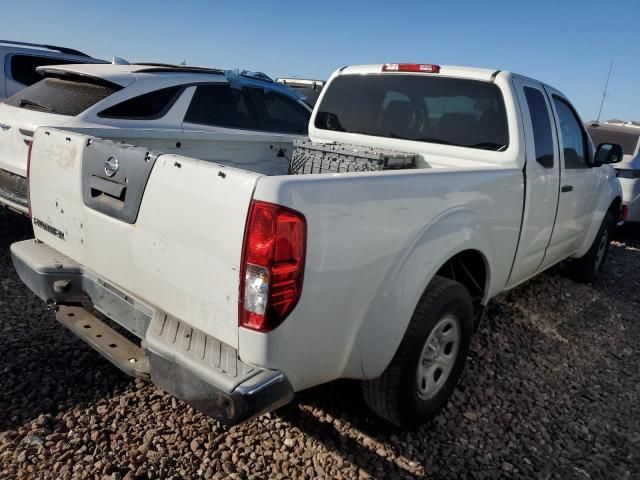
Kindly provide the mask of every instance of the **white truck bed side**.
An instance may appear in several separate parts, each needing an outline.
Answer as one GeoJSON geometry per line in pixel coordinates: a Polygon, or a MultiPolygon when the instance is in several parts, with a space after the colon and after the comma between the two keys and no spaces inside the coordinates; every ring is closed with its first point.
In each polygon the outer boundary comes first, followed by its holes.
{"type": "Polygon", "coordinates": [[[263,334],[241,329],[239,347],[244,360],[267,366],[288,364],[286,374],[296,388],[304,387],[344,376],[373,378],[380,374],[397,348],[417,302],[430,279],[446,260],[461,250],[474,249],[482,253],[490,269],[488,295],[492,296],[504,288],[515,255],[523,200],[523,178],[520,170],[491,167],[484,169],[432,169],[365,174],[317,175],[297,177],[262,177],[258,183],[254,198],[288,206],[302,212],[307,219],[308,241],[304,285],[300,302],[289,318],[275,331],[263,334]]]}

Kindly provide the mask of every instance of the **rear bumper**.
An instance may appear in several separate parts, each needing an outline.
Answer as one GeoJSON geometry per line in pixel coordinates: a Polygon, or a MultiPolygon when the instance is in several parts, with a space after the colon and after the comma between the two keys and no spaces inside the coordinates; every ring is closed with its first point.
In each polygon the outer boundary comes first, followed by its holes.
{"type": "Polygon", "coordinates": [[[640,222],[640,197],[636,197],[635,200],[627,204],[626,203],[628,210],[626,222],[629,223],[640,222]]]}
{"type": "Polygon", "coordinates": [[[28,214],[28,183],[26,178],[8,171],[0,168],[0,203],[22,214],[28,214]]]}
{"type": "Polygon", "coordinates": [[[57,319],[97,351],[127,374],[150,379],[157,386],[225,424],[235,424],[279,407],[293,400],[293,390],[285,375],[278,371],[263,369],[242,362],[235,349],[178,319],[145,304],[107,283],[72,260],[43,243],[30,240],[14,243],[11,247],[12,259],[16,270],[22,281],[38,296],[50,305],[58,307],[57,319]],[[98,310],[140,339],[139,345],[99,319],[77,304],[88,301],[98,310]]]}
{"type": "Polygon", "coordinates": [[[622,189],[623,197],[623,204],[627,205],[628,209],[627,222],[640,222],[640,179],[636,179],[618,178],[622,189]]]}

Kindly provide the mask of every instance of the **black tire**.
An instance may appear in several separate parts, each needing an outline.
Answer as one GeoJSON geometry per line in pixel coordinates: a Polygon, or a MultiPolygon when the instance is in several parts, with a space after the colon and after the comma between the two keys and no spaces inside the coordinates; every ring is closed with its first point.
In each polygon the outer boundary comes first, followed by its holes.
{"type": "Polygon", "coordinates": [[[570,278],[581,283],[590,283],[594,281],[601,272],[607,258],[611,236],[616,224],[615,216],[609,211],[605,216],[592,245],[588,251],[584,256],[569,262],[567,267],[570,278]]]}
{"type": "MultiPolygon", "coordinates": [[[[372,411],[385,420],[401,428],[415,428],[433,419],[446,404],[453,391],[462,372],[469,349],[473,332],[473,311],[472,300],[468,291],[463,285],[447,278],[436,276],[430,283],[418,304],[401,343],[391,362],[379,378],[362,382],[364,400],[372,411]],[[450,362],[452,366],[433,395],[425,400],[419,384],[426,385],[418,380],[419,369],[423,364],[422,359],[423,349],[427,352],[426,342],[431,339],[431,334],[444,320],[455,318],[459,323],[459,341],[455,355],[450,362]]],[[[446,342],[444,347],[440,344],[438,351],[442,348],[445,353],[447,346],[446,342]]]]}

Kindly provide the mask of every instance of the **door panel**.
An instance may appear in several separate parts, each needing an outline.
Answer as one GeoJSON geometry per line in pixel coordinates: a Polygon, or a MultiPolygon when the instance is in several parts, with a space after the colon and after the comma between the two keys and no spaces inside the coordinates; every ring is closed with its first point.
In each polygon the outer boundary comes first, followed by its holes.
{"type": "Polygon", "coordinates": [[[543,267],[548,266],[571,255],[581,244],[590,219],[595,199],[593,192],[597,190],[598,177],[595,170],[589,167],[588,160],[592,154],[588,138],[581,121],[571,104],[558,92],[546,86],[554,112],[561,163],[561,183],[556,222],[543,267]]]}
{"type": "Polygon", "coordinates": [[[556,213],[559,191],[560,171],[559,153],[555,129],[548,99],[540,84],[516,77],[514,84],[520,108],[524,131],[526,154],[525,176],[526,182],[525,205],[521,234],[517,252],[508,285],[513,286],[536,273],[542,263],[551,238],[556,213]]]}

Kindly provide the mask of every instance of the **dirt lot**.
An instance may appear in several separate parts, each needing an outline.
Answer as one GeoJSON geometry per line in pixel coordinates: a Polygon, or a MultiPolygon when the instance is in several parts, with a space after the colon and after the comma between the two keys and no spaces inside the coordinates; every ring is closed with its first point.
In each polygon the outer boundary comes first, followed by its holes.
{"type": "Polygon", "coordinates": [[[55,322],[51,313],[20,283],[11,266],[8,250],[10,243],[31,236],[29,223],[8,212],[0,213],[0,479],[17,478],[305,478],[521,478],[640,479],[640,234],[628,230],[612,247],[604,276],[595,286],[578,285],[556,273],[547,273],[492,302],[455,397],[434,424],[411,434],[390,429],[367,412],[354,382],[339,382],[305,392],[292,404],[279,411],[235,428],[224,428],[152,386],[129,379],[55,322]]]}

